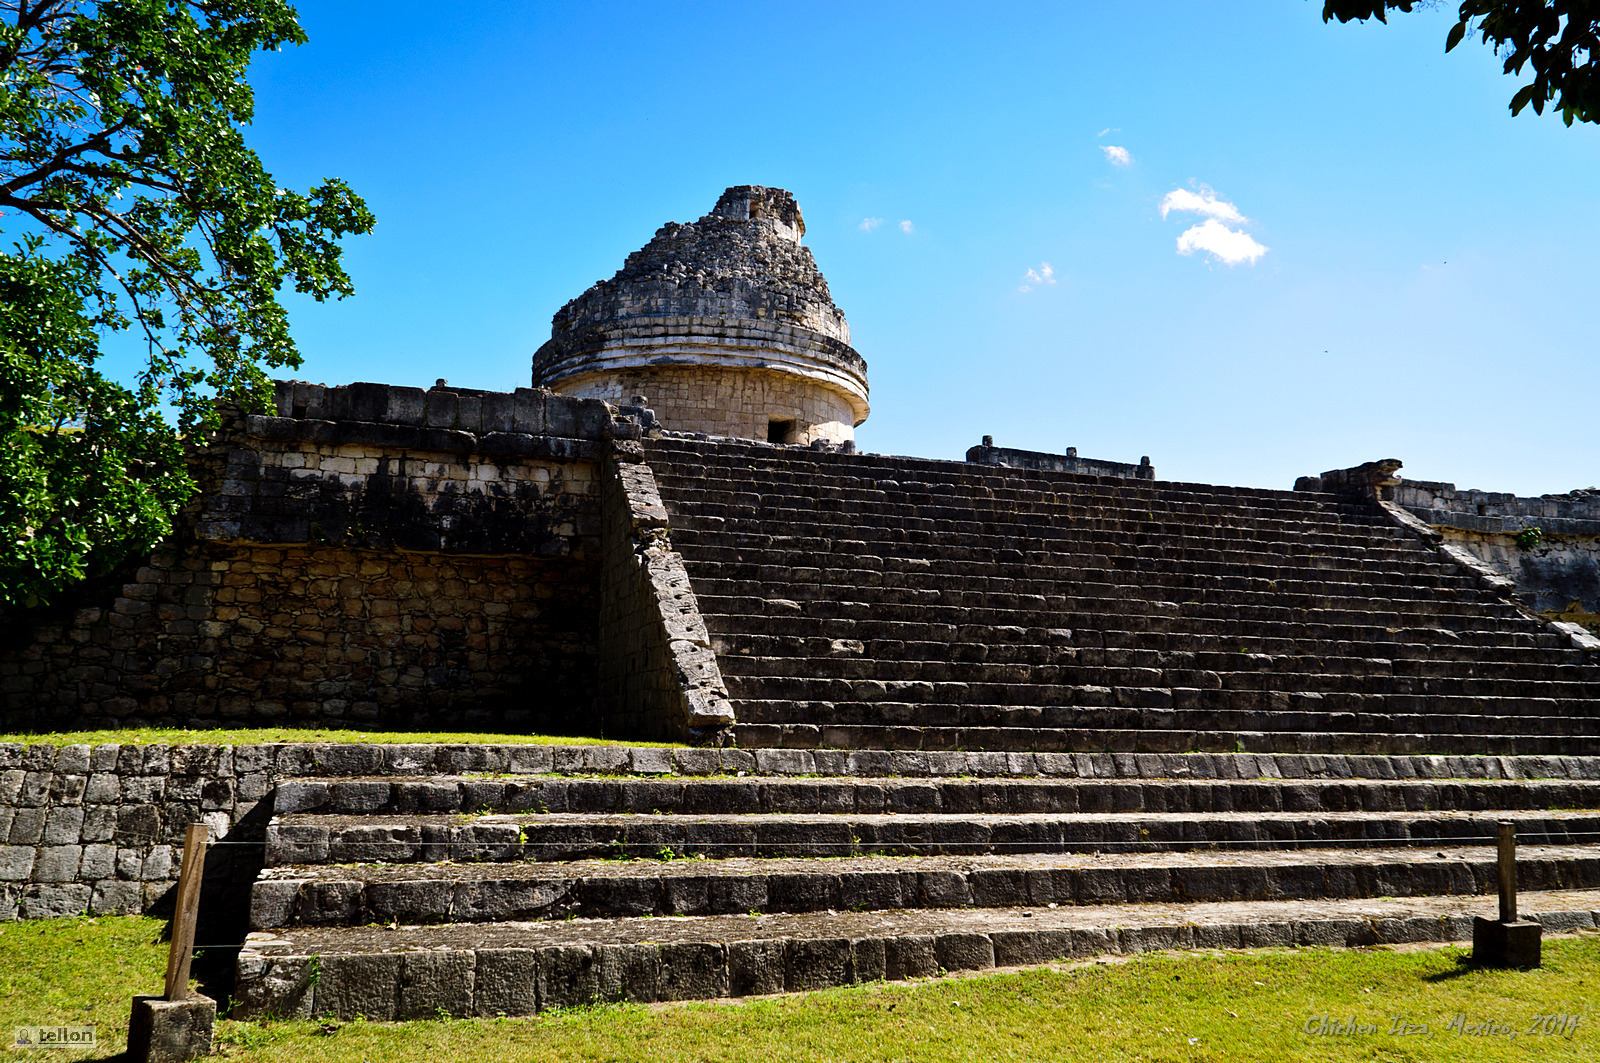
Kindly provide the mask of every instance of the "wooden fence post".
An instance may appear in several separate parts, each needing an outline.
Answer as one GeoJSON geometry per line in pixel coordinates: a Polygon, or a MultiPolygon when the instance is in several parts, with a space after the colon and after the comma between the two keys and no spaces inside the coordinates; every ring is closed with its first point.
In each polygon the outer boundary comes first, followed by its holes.
{"type": "Polygon", "coordinates": [[[165,1000],[180,1001],[190,998],[189,981],[197,916],[208,836],[208,826],[202,822],[189,825],[187,829],[179,878],[165,982],[165,1000]]]}
{"type": "Polygon", "coordinates": [[[178,885],[163,996],[146,995],[134,996],[129,1028],[127,1058],[133,1063],[181,1063],[206,1057],[211,1053],[217,1002],[188,988],[209,828],[202,821],[187,828],[178,885]]]}
{"type": "Polygon", "coordinates": [[[1503,820],[1498,822],[1496,832],[1499,917],[1496,921],[1474,916],[1473,925],[1473,961],[1483,966],[1539,967],[1542,959],[1542,928],[1539,923],[1519,920],[1517,908],[1516,827],[1513,821],[1503,820]]]}
{"type": "Polygon", "coordinates": [[[1503,923],[1514,923],[1518,921],[1517,906],[1516,838],[1515,823],[1511,821],[1498,821],[1498,858],[1497,863],[1499,898],[1499,920],[1503,923]]]}

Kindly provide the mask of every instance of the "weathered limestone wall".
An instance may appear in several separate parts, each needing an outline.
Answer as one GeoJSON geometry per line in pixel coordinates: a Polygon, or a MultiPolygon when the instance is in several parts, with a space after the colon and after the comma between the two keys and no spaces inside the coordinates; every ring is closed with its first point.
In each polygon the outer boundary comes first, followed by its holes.
{"type": "MultiPolygon", "coordinates": [[[[271,804],[260,805],[275,783],[274,747],[144,746],[106,744],[97,746],[0,745],[0,921],[78,914],[128,914],[160,908],[180,872],[184,832],[191,823],[206,822],[213,841],[256,843],[218,846],[207,858],[202,914],[211,919],[223,912],[219,897],[245,895],[262,863],[260,845],[271,804]]],[[[243,913],[233,913],[242,928],[243,913]]]]}
{"type": "Polygon", "coordinates": [[[1450,541],[1514,580],[1518,595],[1539,611],[1561,611],[1576,601],[1587,614],[1600,614],[1600,491],[1591,490],[1530,498],[1501,493],[1457,489],[1454,484],[1407,480],[1391,488],[1394,502],[1436,529],[1450,541]],[[1528,534],[1519,544],[1518,535],[1537,527],[1537,539],[1528,534]]]}
{"type": "Polygon", "coordinates": [[[794,421],[790,435],[774,441],[805,445],[819,439],[839,444],[854,438],[855,417],[850,404],[834,389],[792,374],[704,365],[629,369],[571,377],[556,384],[561,393],[604,400],[621,406],[642,393],[668,430],[768,441],[772,421],[794,421]]]}
{"type": "Polygon", "coordinates": [[[295,383],[279,386],[279,416],[239,418],[205,456],[205,488],[181,531],[105,606],[81,610],[71,621],[11,634],[0,662],[5,728],[29,729],[156,723],[189,726],[256,723],[339,724],[388,728],[584,729],[594,708],[600,525],[596,480],[601,442],[614,428],[606,405],[527,389],[508,394],[358,385],[336,389],[295,383]]]}
{"type": "Polygon", "coordinates": [[[410,554],[316,546],[276,547],[201,542],[157,552],[108,609],[82,609],[71,627],[47,626],[3,661],[9,727],[162,725],[195,726],[267,724],[435,728],[445,726],[529,728],[548,719],[580,721],[592,697],[592,567],[535,558],[410,554]]]}

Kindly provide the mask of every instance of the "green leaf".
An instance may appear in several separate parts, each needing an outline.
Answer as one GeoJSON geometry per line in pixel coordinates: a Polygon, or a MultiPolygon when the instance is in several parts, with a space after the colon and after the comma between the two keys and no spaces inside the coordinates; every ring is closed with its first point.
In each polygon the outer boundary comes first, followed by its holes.
{"type": "Polygon", "coordinates": [[[1453,26],[1447,35],[1446,45],[1445,49],[1447,53],[1455,48],[1463,39],[1468,29],[1467,21],[1463,20],[1453,26]]]}
{"type": "Polygon", "coordinates": [[[342,237],[370,231],[375,221],[359,197],[335,180],[305,194],[283,191],[243,139],[255,102],[246,76],[256,54],[306,39],[287,0],[43,0],[0,22],[0,179],[23,226],[48,235],[22,238],[14,254],[0,253],[0,610],[48,601],[77,579],[104,574],[169,531],[173,515],[191,490],[179,433],[218,423],[217,402],[256,406],[268,384],[265,369],[299,364],[280,293],[288,283],[319,300],[354,291],[342,263],[342,237]],[[147,358],[132,391],[97,373],[101,334],[126,330],[144,341],[147,358]],[[178,409],[179,425],[169,425],[160,411],[178,409]]]}

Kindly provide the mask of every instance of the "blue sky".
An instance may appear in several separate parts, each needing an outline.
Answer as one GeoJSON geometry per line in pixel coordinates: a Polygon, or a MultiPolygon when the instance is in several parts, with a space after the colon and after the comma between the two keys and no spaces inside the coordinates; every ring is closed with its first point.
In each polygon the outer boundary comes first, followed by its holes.
{"type": "Polygon", "coordinates": [[[306,3],[299,6],[310,44],[260,58],[252,144],[281,182],[304,187],[330,175],[348,179],[378,214],[376,232],[347,246],[358,295],[339,303],[291,302],[305,379],[509,388],[528,383],[529,361],[561,304],[612,272],[664,222],[699,218],[728,184],[759,183],[793,190],[805,212],[810,245],[869,365],[874,413],[857,434],[863,449],[955,459],[987,433],[1001,444],[1129,461],[1149,454],[1163,478],[1287,488],[1297,475],[1395,455],[1411,477],[1531,494],[1599,484],[1600,130],[1506,110],[1518,82],[1475,40],[1443,54],[1453,5],[1369,24],[1324,24],[1315,0],[1204,3],[844,4],[306,3]],[[1203,249],[1178,250],[1209,231],[1256,256],[1230,264],[1203,249]]]}

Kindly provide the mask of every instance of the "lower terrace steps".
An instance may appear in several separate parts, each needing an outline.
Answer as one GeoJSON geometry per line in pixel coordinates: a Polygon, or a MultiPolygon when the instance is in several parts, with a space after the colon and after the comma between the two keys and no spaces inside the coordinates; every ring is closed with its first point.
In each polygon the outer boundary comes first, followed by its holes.
{"type": "Polygon", "coordinates": [[[512,1014],[612,1000],[650,1001],[747,995],[1156,948],[1464,940],[1472,916],[1493,908],[1495,821],[1518,824],[1523,907],[1552,932],[1594,926],[1600,904],[1600,758],[948,752],[771,749],[595,750],[557,751],[554,771],[486,761],[478,774],[395,774],[289,779],[276,787],[264,869],[251,891],[251,935],[238,961],[234,1014],[395,1018],[512,1014]]]}
{"type": "Polygon", "coordinates": [[[646,450],[736,710],[738,743],[751,746],[1118,751],[1239,750],[1600,754],[1600,660],[1442,559],[1432,548],[1373,508],[1324,495],[1106,478],[666,436],[646,442],[646,450]]]}

